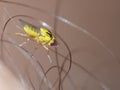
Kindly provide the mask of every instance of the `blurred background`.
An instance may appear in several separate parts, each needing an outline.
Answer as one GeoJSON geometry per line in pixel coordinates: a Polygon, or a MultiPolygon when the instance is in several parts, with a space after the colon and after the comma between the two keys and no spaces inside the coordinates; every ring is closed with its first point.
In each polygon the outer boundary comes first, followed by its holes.
{"type": "MultiPolygon", "coordinates": [[[[5,43],[1,42],[3,46],[1,45],[2,50],[1,51],[1,57],[8,68],[19,78],[19,74],[15,68],[17,67],[19,71],[24,79],[27,85],[34,88],[33,90],[75,90],[120,90],[120,69],[119,71],[120,65],[120,33],[120,5],[120,0],[50,0],[52,1],[46,0],[0,0],[0,29],[1,37],[4,33],[4,40],[5,40],[10,41],[5,43]],[[18,33],[20,32],[25,33],[22,30],[22,26],[17,19],[22,19],[34,25],[39,26],[43,26],[43,21],[49,25],[52,32],[56,35],[58,43],[58,47],[50,47],[50,56],[53,62],[51,64],[48,58],[45,50],[41,45],[38,50],[34,50],[36,43],[31,41],[22,47],[17,46],[21,43],[27,39],[14,35],[14,33],[18,33]],[[44,75],[46,71],[46,77],[43,81],[44,75]],[[60,73],[59,67],[63,69],[60,73]],[[51,88],[51,85],[54,85],[54,89],[51,88]],[[10,21],[7,23],[8,19],[10,21]],[[48,80],[46,84],[46,80],[48,80]]],[[[45,25],[45,27],[49,29],[49,27],[45,25]]]]}

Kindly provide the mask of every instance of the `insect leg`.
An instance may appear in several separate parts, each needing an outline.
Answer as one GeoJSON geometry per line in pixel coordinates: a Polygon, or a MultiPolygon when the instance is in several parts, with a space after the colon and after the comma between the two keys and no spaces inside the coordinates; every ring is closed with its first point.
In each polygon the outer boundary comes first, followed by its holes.
{"type": "Polygon", "coordinates": [[[27,39],[27,40],[18,45],[21,47],[27,43],[30,39],[28,38],[29,36],[27,34],[19,33],[15,33],[16,35],[24,37],[27,37],[27,39]]]}
{"type": "Polygon", "coordinates": [[[47,56],[50,62],[51,64],[52,62],[52,60],[49,53],[49,48],[44,45],[43,46],[47,52],[47,56]]]}
{"type": "Polygon", "coordinates": [[[16,33],[14,34],[20,36],[24,37],[28,37],[28,35],[26,34],[20,33],[16,33]]]}
{"type": "Polygon", "coordinates": [[[30,39],[28,38],[27,37],[26,41],[25,41],[18,45],[21,47],[27,43],[27,41],[28,43],[30,39]]]}

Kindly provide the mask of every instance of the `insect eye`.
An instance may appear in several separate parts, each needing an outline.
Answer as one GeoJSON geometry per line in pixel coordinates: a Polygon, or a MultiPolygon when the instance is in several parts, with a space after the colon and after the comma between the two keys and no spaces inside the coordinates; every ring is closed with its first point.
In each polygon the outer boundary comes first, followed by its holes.
{"type": "Polygon", "coordinates": [[[50,45],[51,46],[57,46],[57,41],[55,40],[53,40],[50,45]]]}

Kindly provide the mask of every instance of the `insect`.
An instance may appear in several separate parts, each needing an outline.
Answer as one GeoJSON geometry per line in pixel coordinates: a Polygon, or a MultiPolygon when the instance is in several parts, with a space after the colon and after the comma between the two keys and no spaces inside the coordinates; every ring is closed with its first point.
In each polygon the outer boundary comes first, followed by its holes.
{"type": "Polygon", "coordinates": [[[57,44],[56,38],[52,33],[51,31],[46,28],[42,27],[38,27],[27,22],[21,19],[19,19],[20,23],[23,25],[23,29],[25,33],[26,34],[22,33],[14,33],[19,36],[25,37],[28,39],[26,41],[20,44],[20,46],[22,46],[28,42],[29,40],[33,40],[37,42],[38,45],[42,45],[45,49],[47,51],[47,55],[51,63],[52,61],[49,54],[49,47],[48,49],[47,45],[50,46],[56,46],[57,44]]]}

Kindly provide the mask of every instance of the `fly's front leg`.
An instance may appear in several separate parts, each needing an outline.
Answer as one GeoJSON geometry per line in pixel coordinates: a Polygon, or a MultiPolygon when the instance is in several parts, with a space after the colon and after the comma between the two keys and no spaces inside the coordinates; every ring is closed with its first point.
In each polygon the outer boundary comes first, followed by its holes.
{"type": "Polygon", "coordinates": [[[49,53],[49,48],[47,46],[43,45],[43,46],[47,52],[47,56],[50,62],[51,64],[52,62],[52,60],[49,53]]]}
{"type": "Polygon", "coordinates": [[[27,37],[26,41],[25,41],[18,45],[21,47],[26,44],[26,43],[30,41],[29,37],[28,39],[27,37]]]}
{"type": "Polygon", "coordinates": [[[28,35],[27,34],[19,33],[15,33],[16,35],[27,38],[26,41],[25,41],[18,45],[21,47],[27,43],[28,41],[29,43],[29,39],[30,40],[28,35]]]}

